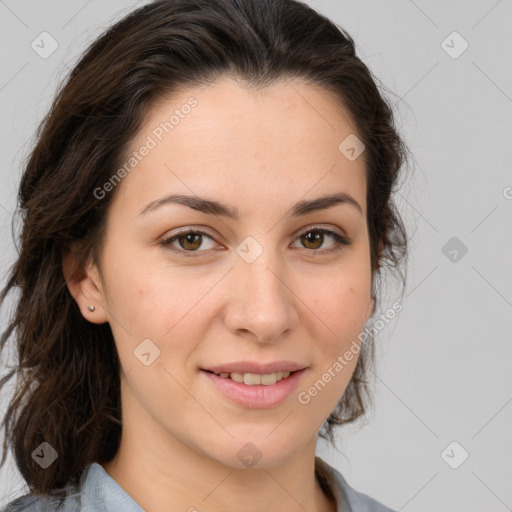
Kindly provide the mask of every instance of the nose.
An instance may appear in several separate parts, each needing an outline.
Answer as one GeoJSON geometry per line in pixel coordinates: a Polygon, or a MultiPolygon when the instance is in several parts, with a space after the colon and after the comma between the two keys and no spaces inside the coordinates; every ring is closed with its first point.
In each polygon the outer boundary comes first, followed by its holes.
{"type": "Polygon", "coordinates": [[[237,336],[244,336],[263,343],[276,341],[295,329],[298,323],[297,304],[299,300],[293,291],[289,276],[278,263],[277,258],[268,257],[269,251],[264,251],[254,262],[248,263],[241,258],[236,261],[235,266],[230,274],[229,290],[229,297],[226,308],[224,320],[228,329],[237,336]]]}

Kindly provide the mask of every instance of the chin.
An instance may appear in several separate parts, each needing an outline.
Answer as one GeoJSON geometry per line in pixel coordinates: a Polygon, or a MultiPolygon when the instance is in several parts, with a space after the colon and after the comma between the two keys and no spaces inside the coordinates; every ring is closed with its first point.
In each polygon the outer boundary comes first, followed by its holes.
{"type": "Polygon", "coordinates": [[[236,435],[230,429],[226,429],[234,436],[224,443],[220,443],[213,451],[211,445],[208,451],[211,457],[227,467],[239,469],[268,469],[282,465],[288,462],[307,444],[307,440],[292,438],[289,430],[277,434],[278,427],[273,433],[272,431],[277,425],[271,428],[257,429],[245,429],[244,435],[236,435]]]}

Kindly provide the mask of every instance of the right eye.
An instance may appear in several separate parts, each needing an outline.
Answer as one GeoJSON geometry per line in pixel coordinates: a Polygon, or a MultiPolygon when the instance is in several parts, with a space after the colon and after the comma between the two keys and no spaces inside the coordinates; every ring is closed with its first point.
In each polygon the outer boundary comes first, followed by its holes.
{"type": "MultiPolygon", "coordinates": [[[[204,232],[191,229],[187,229],[163,240],[162,239],[161,245],[176,253],[184,255],[187,257],[197,257],[197,254],[191,254],[189,253],[201,252],[205,252],[204,250],[198,251],[199,247],[202,245],[203,237],[206,237],[213,241],[212,237],[204,232]],[[180,248],[175,247],[175,242],[179,242],[180,248]]],[[[211,249],[211,247],[206,249],[207,250],[211,249]]]]}

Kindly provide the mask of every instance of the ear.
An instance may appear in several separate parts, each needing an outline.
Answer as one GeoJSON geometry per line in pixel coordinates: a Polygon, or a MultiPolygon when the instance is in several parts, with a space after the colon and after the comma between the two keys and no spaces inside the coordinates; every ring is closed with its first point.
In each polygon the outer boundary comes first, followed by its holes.
{"type": "Polygon", "coordinates": [[[96,265],[89,261],[86,265],[79,263],[77,251],[72,250],[63,254],[62,259],[62,264],[63,272],[69,292],[77,303],[84,318],[89,321],[96,324],[102,324],[108,321],[104,305],[106,300],[101,283],[99,272],[96,265]],[[88,308],[91,306],[95,307],[93,311],[88,308]]]}

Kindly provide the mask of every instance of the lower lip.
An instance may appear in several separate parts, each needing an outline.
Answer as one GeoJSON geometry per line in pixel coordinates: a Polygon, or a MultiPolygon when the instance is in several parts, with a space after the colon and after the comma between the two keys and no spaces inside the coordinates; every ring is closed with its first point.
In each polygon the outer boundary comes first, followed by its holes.
{"type": "Polygon", "coordinates": [[[253,408],[268,408],[276,406],[285,401],[293,392],[297,387],[299,381],[306,369],[302,369],[293,373],[287,378],[280,381],[272,385],[248,385],[234,381],[229,378],[223,378],[213,373],[203,370],[201,370],[217,387],[223,394],[242,407],[253,408]]]}

